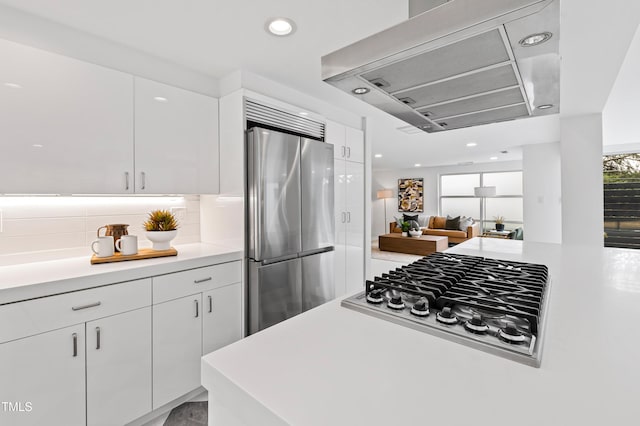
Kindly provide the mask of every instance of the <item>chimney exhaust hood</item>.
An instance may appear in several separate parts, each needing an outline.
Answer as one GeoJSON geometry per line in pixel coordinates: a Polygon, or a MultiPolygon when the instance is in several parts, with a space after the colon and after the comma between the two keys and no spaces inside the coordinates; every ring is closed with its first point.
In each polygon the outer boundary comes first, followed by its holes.
{"type": "Polygon", "coordinates": [[[559,21],[559,0],[451,0],[388,29],[322,57],[322,80],[428,133],[529,117],[559,113],[560,90],[559,21]]]}

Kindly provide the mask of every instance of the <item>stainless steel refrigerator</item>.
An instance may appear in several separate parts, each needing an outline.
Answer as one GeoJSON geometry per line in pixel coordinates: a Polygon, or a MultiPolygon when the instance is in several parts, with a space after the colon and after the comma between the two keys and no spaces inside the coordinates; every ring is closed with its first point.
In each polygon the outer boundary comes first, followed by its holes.
{"type": "Polygon", "coordinates": [[[334,180],[333,145],[316,140],[254,126],[247,133],[247,175],[248,211],[247,215],[248,281],[248,330],[251,334],[294,316],[334,298],[333,272],[334,268],[334,180]]]}

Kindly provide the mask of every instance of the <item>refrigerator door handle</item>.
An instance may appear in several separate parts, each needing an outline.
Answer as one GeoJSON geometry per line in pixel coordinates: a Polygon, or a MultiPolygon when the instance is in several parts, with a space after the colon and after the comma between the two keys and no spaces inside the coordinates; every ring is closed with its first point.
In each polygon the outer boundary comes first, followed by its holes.
{"type": "Polygon", "coordinates": [[[328,246],[330,247],[319,248],[321,249],[310,250],[305,252],[301,252],[299,256],[301,258],[318,254],[320,254],[334,251],[335,250],[334,246],[328,246]]]}
{"type": "Polygon", "coordinates": [[[351,217],[350,212],[347,212],[347,223],[351,223],[351,217]]]}

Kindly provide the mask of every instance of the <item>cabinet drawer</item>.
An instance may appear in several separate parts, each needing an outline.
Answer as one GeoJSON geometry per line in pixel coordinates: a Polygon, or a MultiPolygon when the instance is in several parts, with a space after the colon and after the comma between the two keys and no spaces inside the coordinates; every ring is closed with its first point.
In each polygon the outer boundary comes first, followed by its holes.
{"type": "Polygon", "coordinates": [[[153,303],[155,304],[197,293],[210,290],[241,281],[241,261],[237,261],[227,263],[184,271],[156,277],[153,278],[153,303]]]}
{"type": "Polygon", "coordinates": [[[151,278],[128,282],[58,295],[0,306],[0,343],[76,324],[151,305],[151,278]]]}

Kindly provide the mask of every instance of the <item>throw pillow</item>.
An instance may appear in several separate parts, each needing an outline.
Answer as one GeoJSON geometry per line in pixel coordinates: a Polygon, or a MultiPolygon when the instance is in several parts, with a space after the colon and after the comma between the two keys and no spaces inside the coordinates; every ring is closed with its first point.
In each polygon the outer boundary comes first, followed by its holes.
{"type": "Polygon", "coordinates": [[[446,217],[441,217],[435,216],[433,222],[433,228],[436,229],[444,229],[446,224],[446,217]]]}
{"type": "Polygon", "coordinates": [[[419,214],[418,221],[418,222],[421,228],[425,228],[428,227],[429,217],[430,216],[420,215],[419,214]]]}
{"type": "Polygon", "coordinates": [[[472,225],[473,225],[473,220],[471,217],[467,217],[463,216],[462,218],[461,216],[459,230],[466,232],[468,227],[472,225]]]}
{"type": "Polygon", "coordinates": [[[459,230],[460,224],[460,216],[458,216],[454,218],[447,216],[445,227],[446,230],[459,230]]]}
{"type": "Polygon", "coordinates": [[[414,220],[410,221],[409,222],[411,231],[412,230],[419,230],[420,228],[420,226],[418,222],[414,220]]]}
{"type": "Polygon", "coordinates": [[[405,222],[418,221],[418,215],[411,215],[403,214],[403,219],[405,222]]]}

